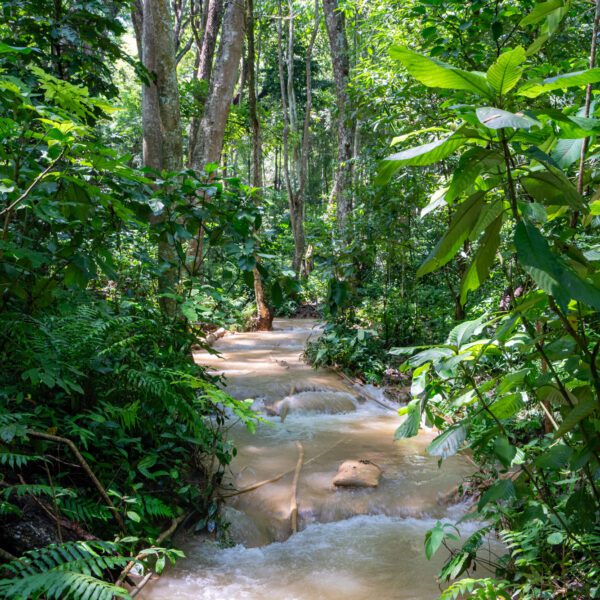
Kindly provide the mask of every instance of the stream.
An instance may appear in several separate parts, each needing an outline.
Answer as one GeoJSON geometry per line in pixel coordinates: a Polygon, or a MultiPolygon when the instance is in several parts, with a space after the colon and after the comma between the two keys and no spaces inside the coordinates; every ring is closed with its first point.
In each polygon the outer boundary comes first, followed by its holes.
{"type": "MultiPolygon", "coordinates": [[[[239,449],[226,479],[226,486],[234,492],[287,472],[282,479],[228,499],[224,517],[231,523],[229,532],[235,545],[229,548],[196,536],[178,541],[187,556],[143,591],[146,600],[322,600],[367,600],[427,600],[436,598],[440,590],[435,577],[445,557],[441,551],[429,562],[424,555],[424,536],[437,520],[454,521],[467,511],[464,505],[448,506],[444,500],[464,477],[474,471],[471,463],[455,455],[438,468],[437,459],[427,455],[426,447],[436,434],[422,431],[416,438],[394,442],[393,435],[400,421],[396,411],[370,399],[328,370],[315,370],[302,361],[301,354],[309,338],[319,335],[319,323],[313,320],[276,319],[273,332],[228,334],[214,345],[220,357],[204,352],[195,353],[196,361],[226,376],[228,393],[239,399],[251,398],[266,420],[253,435],[240,425],[234,425],[229,434],[239,449]],[[346,460],[370,460],[383,470],[378,488],[337,488],[331,483],[341,463],[346,460]],[[300,453],[298,441],[304,450],[304,460],[297,484],[298,532],[292,535],[290,512],[294,474],[300,453]],[[268,416],[264,409],[283,399],[289,408],[283,422],[278,415],[268,416]]],[[[477,525],[467,521],[460,527],[463,537],[476,529],[477,525]]]]}

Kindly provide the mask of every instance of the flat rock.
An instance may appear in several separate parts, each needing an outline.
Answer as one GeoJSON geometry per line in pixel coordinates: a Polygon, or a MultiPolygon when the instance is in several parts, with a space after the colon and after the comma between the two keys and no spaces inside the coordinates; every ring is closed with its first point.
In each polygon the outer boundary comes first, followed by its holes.
{"type": "Polygon", "coordinates": [[[382,473],[381,467],[367,460],[347,460],[341,464],[336,475],[333,480],[333,485],[339,487],[355,487],[359,488],[366,487],[377,487],[382,473]]]}

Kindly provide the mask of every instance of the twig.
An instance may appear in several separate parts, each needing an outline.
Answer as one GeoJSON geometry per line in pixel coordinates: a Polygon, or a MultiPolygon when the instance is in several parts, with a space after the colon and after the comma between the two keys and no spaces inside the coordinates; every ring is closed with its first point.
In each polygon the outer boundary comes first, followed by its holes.
{"type": "Polygon", "coordinates": [[[81,465],[112,512],[122,532],[126,531],[125,525],[119,512],[108,495],[105,489],[94,473],[89,465],[74,443],[70,439],[45,433],[35,431],[31,430],[27,430],[27,434],[31,437],[66,444],[71,450],[81,465]]]}
{"type": "MultiPolygon", "coordinates": [[[[191,514],[189,512],[181,515],[173,520],[168,528],[160,534],[156,540],[156,545],[160,544],[171,535],[172,535],[180,524],[191,514]]],[[[118,586],[122,584],[132,569],[145,554],[140,553],[132,560],[127,564],[120,574],[115,584],[118,586]]],[[[148,572],[151,576],[152,571],[148,572]]]]}
{"type": "Polygon", "coordinates": [[[140,593],[142,589],[148,582],[151,578],[154,573],[154,572],[150,570],[144,577],[130,594],[132,598],[136,596],[140,593]]]}
{"type": "MultiPolygon", "coordinates": [[[[237,490],[229,494],[219,496],[224,499],[232,497],[253,491],[267,484],[274,483],[278,481],[287,475],[295,471],[295,469],[290,469],[279,474],[272,478],[258,482],[240,490],[237,490]]],[[[324,451],[305,462],[304,464],[307,465],[313,462],[327,453],[345,441],[346,441],[344,437],[324,451]]]]}
{"type": "Polygon", "coordinates": [[[290,505],[290,519],[292,534],[297,533],[298,529],[298,515],[297,492],[298,482],[304,459],[304,448],[301,442],[297,441],[296,444],[299,451],[299,455],[294,474],[292,485],[292,489],[290,505]]]}

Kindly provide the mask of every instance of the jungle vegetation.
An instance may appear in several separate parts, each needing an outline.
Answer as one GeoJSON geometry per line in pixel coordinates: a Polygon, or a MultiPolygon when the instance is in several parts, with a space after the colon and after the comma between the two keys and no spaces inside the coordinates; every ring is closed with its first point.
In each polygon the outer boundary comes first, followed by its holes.
{"type": "MultiPolygon", "coordinates": [[[[137,593],[125,584],[133,566],[157,573],[182,555],[169,541],[179,524],[227,537],[218,502],[219,481],[236,450],[224,435],[231,418],[256,425],[249,404],[232,399],[191,357],[218,327],[270,329],[273,317],[312,313],[327,322],[324,335],[306,349],[307,359],[373,383],[411,388],[396,438],[415,436],[423,422],[440,430],[428,451],[441,461],[458,452],[469,452],[479,470],[465,485],[485,525],[453,553],[440,574],[446,598],[600,598],[600,123],[598,45],[600,10],[599,0],[98,0],[2,0],[0,14],[0,598],[129,598],[137,593]],[[488,533],[499,535],[507,552],[492,566],[495,576],[477,579],[471,570],[488,533]]],[[[456,535],[453,525],[438,523],[423,542],[428,558],[456,535]]]]}

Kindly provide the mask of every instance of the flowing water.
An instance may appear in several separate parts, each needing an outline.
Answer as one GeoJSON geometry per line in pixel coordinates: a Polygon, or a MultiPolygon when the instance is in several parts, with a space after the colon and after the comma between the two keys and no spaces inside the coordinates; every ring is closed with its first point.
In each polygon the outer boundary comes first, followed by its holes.
{"type": "MultiPolygon", "coordinates": [[[[226,376],[227,392],[239,399],[251,398],[265,419],[254,435],[238,424],[229,432],[239,450],[226,480],[228,501],[225,512],[235,546],[226,548],[194,537],[181,542],[187,557],[159,579],[143,596],[149,600],[257,600],[267,598],[277,600],[362,600],[375,597],[379,600],[435,599],[440,590],[434,578],[444,557],[440,554],[428,562],[423,553],[423,537],[439,518],[452,520],[466,510],[461,505],[448,507],[445,499],[474,467],[459,456],[445,461],[442,469],[424,450],[435,434],[423,433],[413,439],[394,442],[393,434],[400,421],[395,411],[369,399],[329,371],[311,369],[300,357],[308,339],[320,334],[316,320],[275,320],[274,331],[228,335],[215,345],[220,357],[205,352],[196,354],[196,361],[226,376]],[[344,460],[369,460],[383,469],[379,487],[359,489],[335,488],[331,481],[344,460]],[[290,516],[294,474],[301,450],[305,454],[296,489],[299,532],[293,535],[290,516]],[[282,478],[240,495],[234,493],[284,473],[282,478]]],[[[460,533],[468,534],[476,525],[467,525],[460,533]]]]}

